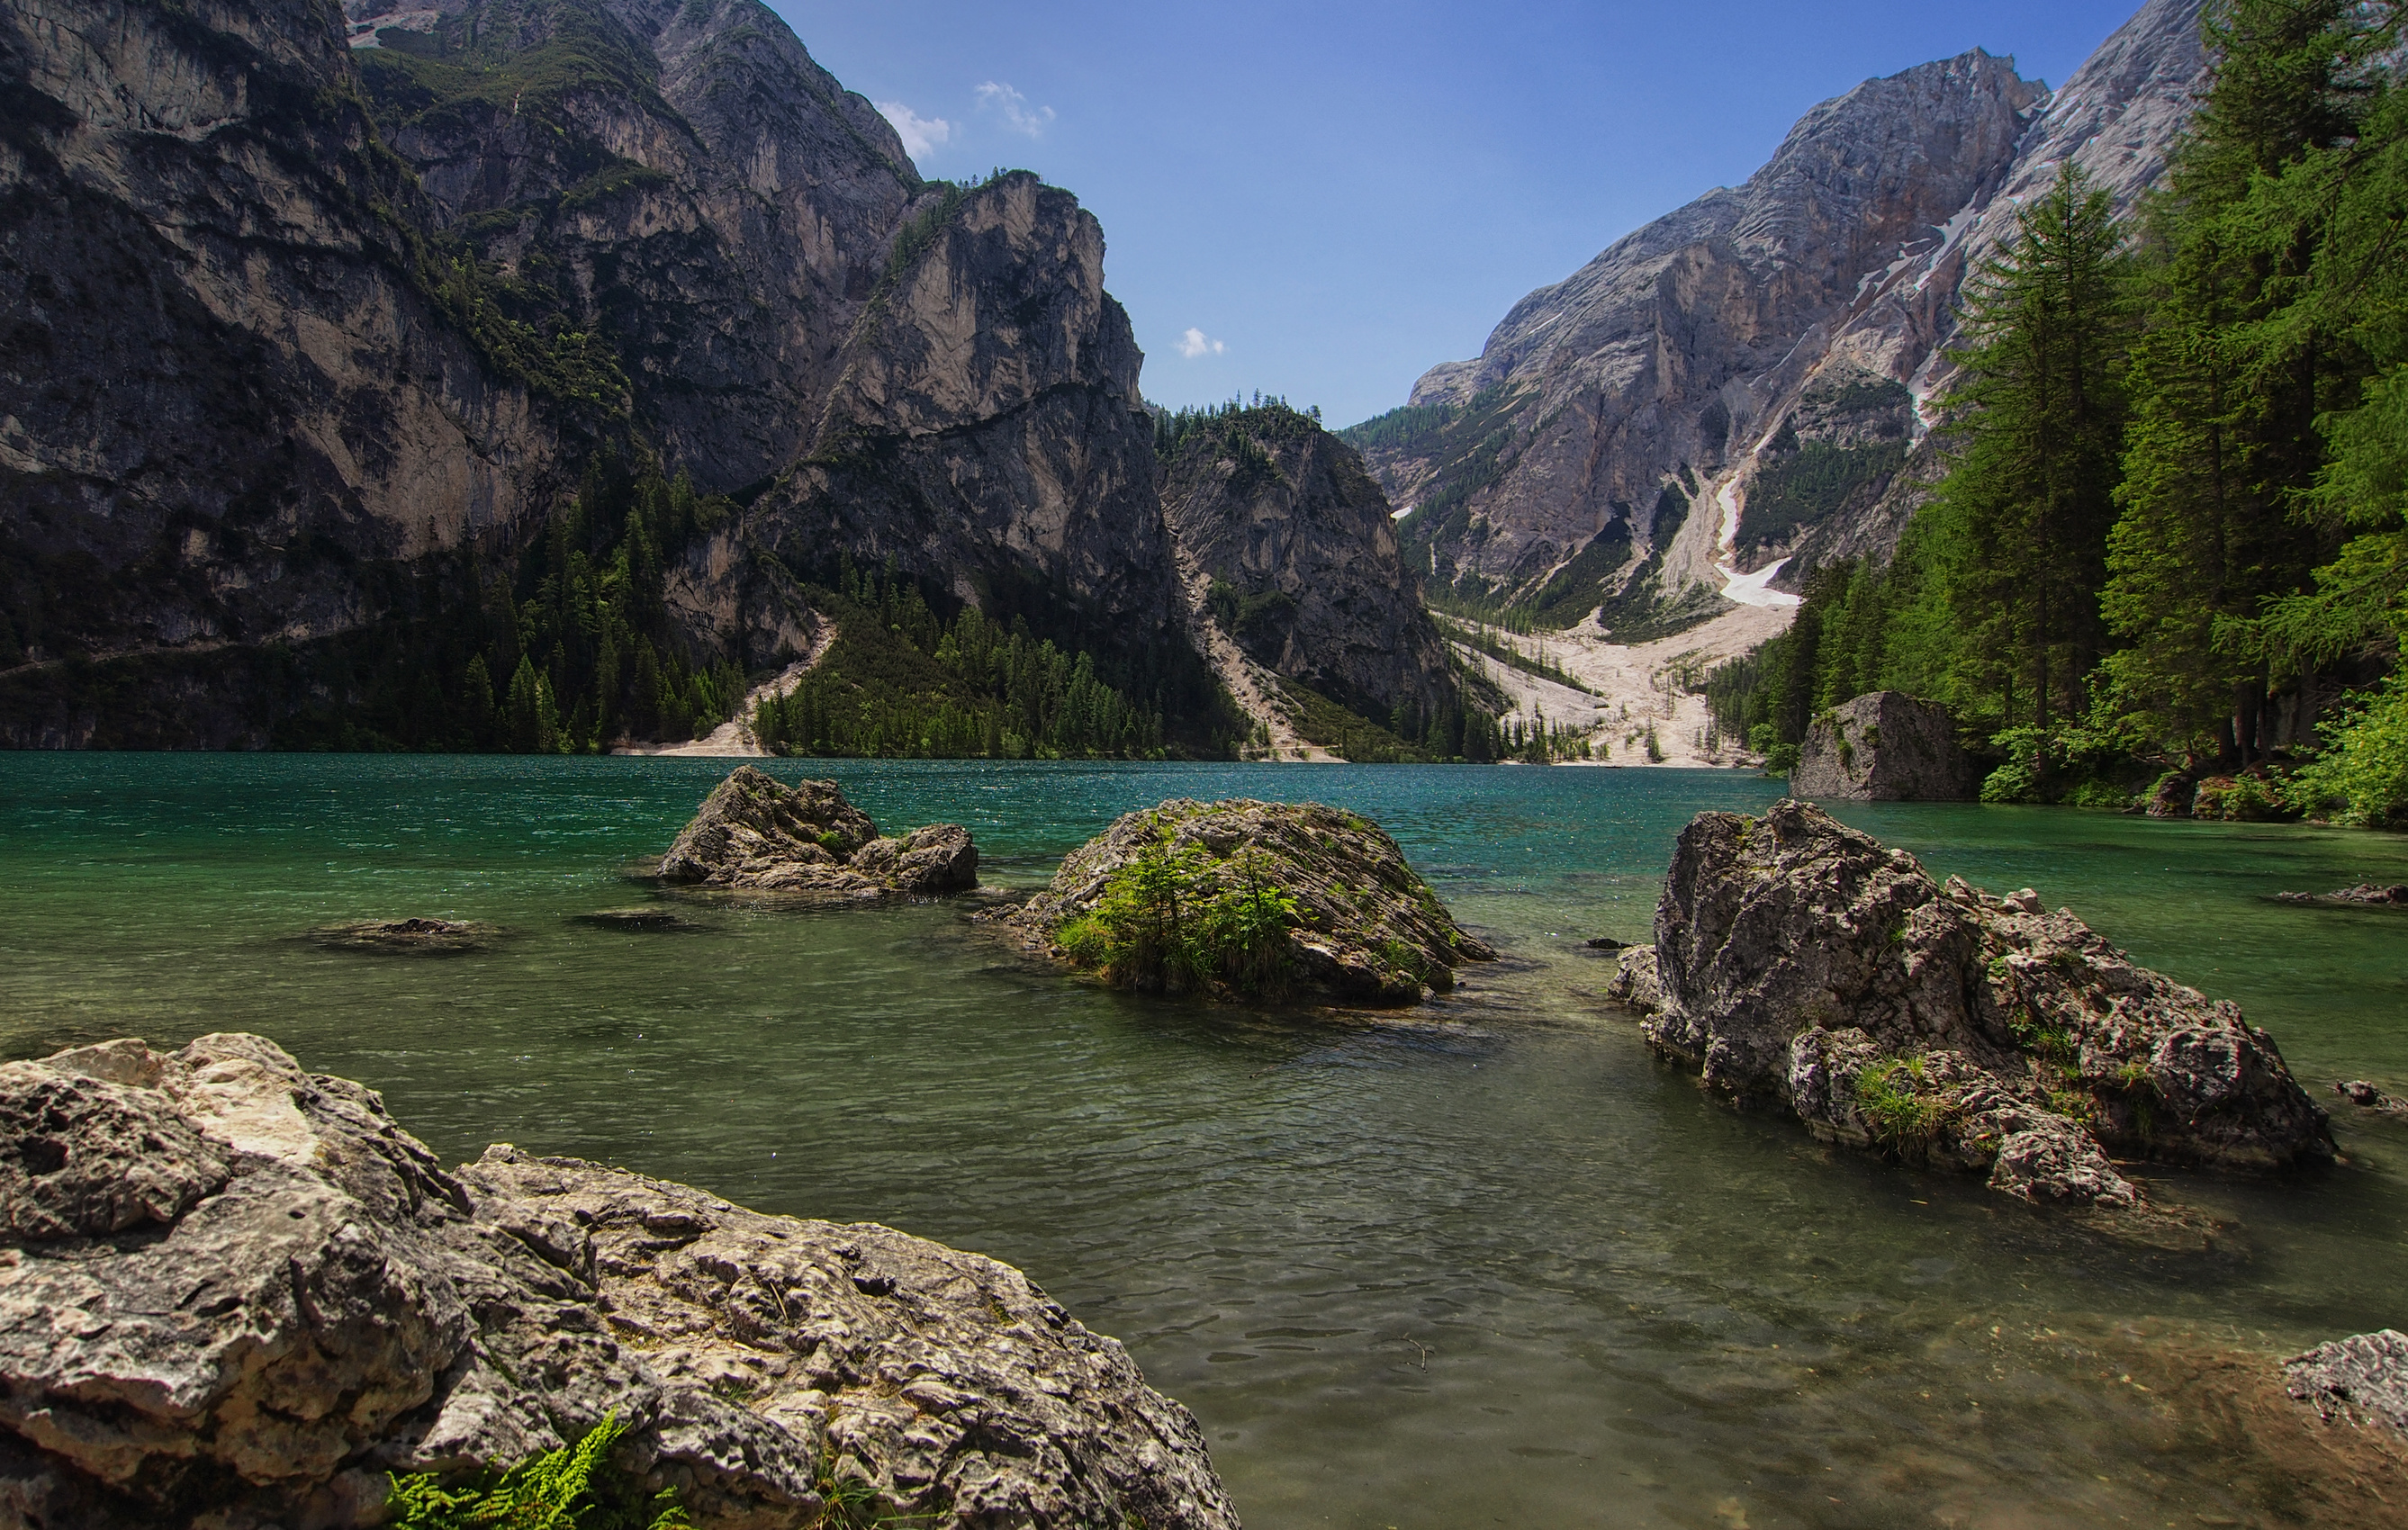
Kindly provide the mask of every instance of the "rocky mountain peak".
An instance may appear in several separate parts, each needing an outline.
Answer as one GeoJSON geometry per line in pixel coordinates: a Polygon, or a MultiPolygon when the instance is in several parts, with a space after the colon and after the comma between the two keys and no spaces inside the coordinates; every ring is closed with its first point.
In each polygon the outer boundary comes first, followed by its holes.
{"type": "Polygon", "coordinates": [[[1390,495],[1418,507],[1404,538],[1441,588],[1484,600],[1595,604],[1676,621],[1707,618],[1775,575],[1785,585],[1813,562],[1891,546],[1908,500],[1888,493],[1907,459],[1885,437],[1920,435],[1923,401],[1940,385],[1964,282],[2012,225],[2013,211],[2071,158],[2127,203],[2156,179],[2186,114],[2201,65],[2198,0],[2152,0],[2055,94],[1981,49],[1867,82],[1810,110],[1742,187],[1717,190],[1618,241],[1564,281],[1530,293],[1509,312],[1476,360],[1435,366],[1415,385],[1408,409],[1352,432],[1390,495]],[[1826,447],[1860,455],[1797,463],[1792,415],[1835,394],[1870,402],[1885,383],[1894,422],[1826,447]],[[1720,513],[1663,518],[1668,491],[1720,513]],[[1742,536],[1746,522],[1781,535],[1742,536]]]}

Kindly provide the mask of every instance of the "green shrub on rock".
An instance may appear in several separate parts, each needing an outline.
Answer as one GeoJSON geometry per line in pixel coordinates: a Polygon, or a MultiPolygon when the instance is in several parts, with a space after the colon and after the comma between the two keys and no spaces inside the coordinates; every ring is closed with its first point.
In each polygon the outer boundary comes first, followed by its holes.
{"type": "Polygon", "coordinates": [[[455,1490],[447,1490],[435,1473],[394,1474],[388,1504],[394,1530],[689,1530],[691,1524],[672,1488],[652,1494],[609,1459],[609,1449],[626,1429],[612,1414],[573,1445],[538,1455],[496,1475],[491,1474],[455,1490]]]}

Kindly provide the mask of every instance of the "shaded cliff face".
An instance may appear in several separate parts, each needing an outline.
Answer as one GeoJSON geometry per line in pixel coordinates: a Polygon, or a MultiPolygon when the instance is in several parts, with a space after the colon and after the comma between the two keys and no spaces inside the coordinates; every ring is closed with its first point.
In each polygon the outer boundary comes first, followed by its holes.
{"type": "Polygon", "coordinates": [[[366,602],[355,566],[523,519],[541,500],[561,459],[561,413],[519,379],[498,372],[442,309],[408,241],[419,197],[401,167],[379,152],[335,18],[299,0],[175,7],[30,0],[0,20],[0,598],[8,626],[0,659],[309,639],[355,623],[366,602]]]}
{"type": "Polygon", "coordinates": [[[1025,616],[1039,632],[1118,657],[1138,671],[1194,664],[1178,631],[1173,563],[1154,479],[1153,428],[1137,386],[1141,359],[1125,313],[1103,288],[1101,226],[1069,193],[1018,172],[974,191],[924,198],[845,347],[808,456],[754,507],[746,534],[797,571],[826,572],[840,549],[858,562],[884,562],[996,617],[1025,616]]]}
{"type": "Polygon", "coordinates": [[[1211,618],[1257,663],[1377,720],[1401,706],[1431,710],[1455,698],[1444,642],[1420,600],[1419,579],[1401,563],[1388,501],[1354,450],[1305,416],[1273,406],[1212,418],[1187,433],[1165,465],[1163,508],[1181,554],[1201,582],[1211,618]]]}
{"type": "Polygon", "coordinates": [[[2160,173],[2201,67],[2197,0],[2152,0],[2055,96],[1981,50],[1866,83],[1806,115],[1764,168],[1738,190],[1718,190],[1620,241],[1567,280],[1529,294],[1504,318],[1478,359],[1436,366],[1415,385],[1412,408],[1348,432],[1392,496],[1418,508],[1404,528],[1410,553],[1464,595],[1531,601],[1570,572],[1623,606],[1711,615],[1732,574],[1787,559],[1781,583],[1818,560],[1889,549],[1931,464],[1921,443],[1968,274],[1996,250],[2017,206],[2072,157],[2128,205],[2160,173]],[[1662,525],[1664,506],[1707,508],[1662,525]],[[1781,504],[1752,508],[1764,478],[1781,504]]]}
{"type": "Polygon", "coordinates": [[[667,607],[692,662],[772,663],[817,628],[789,574],[883,560],[1063,641],[1120,655],[1120,672],[1170,696],[1202,672],[1183,643],[1128,321],[1102,287],[1102,233],[1070,195],[1014,176],[976,193],[920,180],[884,119],[819,67],[781,20],[752,0],[353,0],[349,15],[298,1],[176,10],[36,0],[0,18],[0,291],[10,317],[0,353],[0,743],[257,746],[296,708],[340,709],[366,655],[431,652],[433,639],[378,636],[450,619],[470,542],[487,570],[502,569],[570,504],[596,454],[652,461],[725,505],[668,570],[667,607]]]}
{"type": "Polygon", "coordinates": [[[753,0],[493,0],[425,10],[389,0],[352,0],[348,11],[359,71],[389,143],[420,175],[435,231],[488,267],[496,305],[539,332],[593,336],[596,373],[608,373],[666,463],[711,493],[756,487],[806,450],[843,342],[885,261],[891,237],[922,182],[885,120],[818,66],[781,21],[753,0]]]}

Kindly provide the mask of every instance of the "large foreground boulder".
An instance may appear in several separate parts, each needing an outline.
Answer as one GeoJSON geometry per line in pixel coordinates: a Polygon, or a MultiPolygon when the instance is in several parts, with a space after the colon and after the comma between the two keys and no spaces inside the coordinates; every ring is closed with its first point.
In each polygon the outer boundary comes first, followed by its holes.
{"type": "Polygon", "coordinates": [[[1371,1005],[1405,1005],[1453,988],[1456,965],[1495,959],[1491,948],[1461,928],[1386,833],[1358,815],[1323,805],[1175,799],[1125,816],[1066,858],[1048,890],[1000,916],[1053,958],[1097,970],[1117,985],[1154,991],[1189,992],[1235,1002],[1307,1000],[1371,1005]]]}
{"type": "Polygon", "coordinates": [[[1800,746],[1799,762],[1790,778],[1790,792],[1798,797],[1831,800],[1914,801],[1971,801],[1980,784],[1973,762],[1956,743],[1953,722],[1944,708],[1894,691],[1882,691],[1858,696],[1813,719],[1800,746]]]}
{"type": "MultiPolygon", "coordinates": [[[[1722,811],[1700,814],[1681,835],[1656,915],[1653,964],[1658,993],[1642,1030],[1656,1049],[1696,1063],[1710,1086],[1732,1099],[1788,1108],[1819,1136],[1939,1165],[1988,1171],[1991,1185],[2033,1202],[2136,1206],[2142,1198],[2108,1154],[2265,1169],[2333,1155],[2327,1117],[2291,1077],[2270,1036],[2246,1024],[2239,1009],[2137,965],[2066,909],[2049,913],[2028,889],[2000,899],[1953,878],[1942,887],[1908,852],[1885,848],[1809,804],[1784,799],[1759,820],[1722,811]]],[[[1618,996],[1646,1008],[1645,983],[1617,979],[1618,996]]]]}
{"type": "Polygon", "coordinates": [[[1119,1343],[1088,1331],[1011,1267],[889,1230],[759,1215],[699,1191],[574,1160],[533,1158],[505,1145],[451,1174],[359,1084],[307,1072],[259,1037],[220,1034],[168,1055],[122,1040],[0,1069],[0,1524],[85,1530],[171,1525],[336,1527],[380,1523],[391,1471],[473,1472],[575,1442],[613,1415],[626,1429],[616,1461],[652,1491],[673,1487],[704,1530],[797,1530],[824,1523],[1228,1528],[1237,1523],[1190,1414],[1149,1387],[1119,1343]]]}
{"type": "Polygon", "coordinates": [[[792,893],[852,899],[934,895],[968,891],[977,886],[978,851],[968,830],[954,823],[916,828],[899,838],[882,837],[871,820],[847,801],[834,781],[806,779],[789,789],[755,766],[742,765],[711,793],[658,865],[655,875],[666,883],[792,893]]]}

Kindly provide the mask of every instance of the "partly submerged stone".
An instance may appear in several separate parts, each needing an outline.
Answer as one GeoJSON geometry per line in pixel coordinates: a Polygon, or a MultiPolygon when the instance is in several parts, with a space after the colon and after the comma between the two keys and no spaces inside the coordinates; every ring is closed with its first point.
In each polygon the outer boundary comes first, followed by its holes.
{"type": "Polygon", "coordinates": [[[1197,992],[1227,1001],[1300,999],[1364,1005],[1404,1005],[1453,987],[1457,965],[1495,959],[1492,948],[1462,929],[1389,836],[1360,815],[1322,805],[1174,799],[1125,816],[1066,858],[1048,890],[1000,916],[1055,958],[1101,967],[1107,979],[1132,987],[1197,992]],[[1265,889],[1294,905],[1281,930],[1258,949],[1259,961],[1217,967],[1114,962],[1081,949],[1077,932],[1111,916],[1115,895],[1154,854],[1183,881],[1181,939],[1195,934],[1216,900],[1265,889]]]}
{"type": "Polygon", "coordinates": [[[10,1223],[0,1242],[0,1523],[100,1530],[179,1524],[336,1527],[381,1523],[390,1471],[479,1472],[580,1439],[613,1414],[628,1430],[614,1457],[651,1491],[674,1487],[700,1530],[797,1530],[838,1522],[1234,1530],[1236,1520],[1191,1415],[1149,1387],[1119,1343],[1089,1331],[1011,1267],[880,1227],[763,1216],[700,1191],[571,1159],[538,1159],[503,1145],[451,1174],[358,1083],[308,1073],[262,1037],[221,1034],[165,1055],[126,1040],[0,1067],[0,1184],[10,1223]]]}
{"type": "Polygon", "coordinates": [[[2067,910],[2047,913],[2030,889],[1997,898],[1953,878],[1940,885],[1914,861],[1798,800],[1783,800],[1759,820],[1725,812],[1701,813],[1681,835],[1657,913],[1651,1001],[1631,951],[1611,994],[1648,1013],[1641,1029],[1656,1048],[1697,1064],[1710,1087],[1731,1098],[1786,1107],[1824,1138],[1885,1150],[1913,1161],[1988,1172],[1992,1186],[2035,1203],[2134,1207],[2142,1198],[2107,1155],[2267,1169],[2333,1155],[2327,1116],[2293,1080],[2270,1036],[2245,1023],[2239,1009],[2136,965],[2067,910]]]}
{"type": "Polygon", "coordinates": [[[1961,801],[1973,799],[1979,781],[1973,764],[1956,740],[1954,723],[1944,708],[1893,690],[1862,694],[1820,715],[1811,723],[1790,779],[1790,793],[1801,798],[1895,801],[1961,801]]]}
{"type": "Polygon", "coordinates": [[[635,907],[603,909],[572,916],[575,922],[598,928],[639,932],[670,932],[690,931],[698,927],[695,922],[671,909],[654,907],[635,907]]]}
{"type": "Polygon", "coordinates": [[[2323,1419],[2382,1428],[2408,1439],[2408,1334],[2387,1329],[2323,1344],[2284,1362],[2286,1388],[2292,1397],[2312,1407],[2323,1419]]]}
{"type": "Polygon", "coordinates": [[[2408,907],[2408,884],[2384,884],[2363,883],[2323,894],[2286,892],[2274,894],[2275,900],[2293,903],[2346,907],[2408,907]]]}
{"type": "Polygon", "coordinates": [[[954,823],[916,828],[900,838],[881,837],[872,821],[846,800],[834,781],[805,779],[790,789],[750,765],[739,766],[711,793],[658,865],[655,875],[666,883],[794,893],[851,899],[933,895],[968,891],[977,886],[978,851],[968,830],[954,823]]]}
{"type": "Polygon", "coordinates": [[[498,926],[484,922],[413,917],[397,920],[355,922],[319,927],[310,932],[310,937],[323,945],[340,949],[408,954],[455,954],[488,949],[501,933],[498,926]]]}

